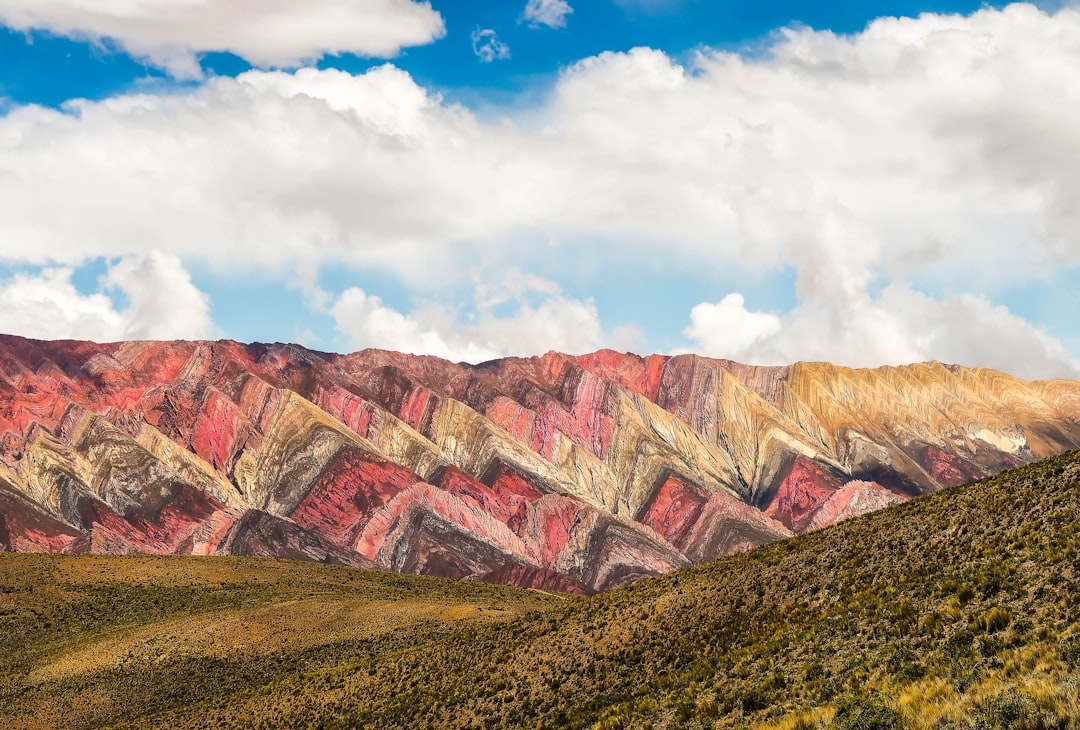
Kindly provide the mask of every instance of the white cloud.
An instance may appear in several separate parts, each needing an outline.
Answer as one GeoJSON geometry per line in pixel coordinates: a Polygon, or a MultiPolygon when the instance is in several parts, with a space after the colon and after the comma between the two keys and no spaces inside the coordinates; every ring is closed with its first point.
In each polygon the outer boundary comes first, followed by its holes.
{"type": "Polygon", "coordinates": [[[81,337],[101,341],[120,339],[117,335],[123,331],[122,317],[115,309],[110,298],[103,294],[82,295],[71,282],[73,271],[69,268],[46,268],[37,275],[18,274],[0,283],[0,331],[41,339],[56,339],[81,337]]]}
{"type": "MultiPolygon", "coordinates": [[[[701,271],[726,272],[734,260],[758,274],[795,272],[798,308],[781,316],[782,332],[761,342],[779,343],[793,316],[811,323],[828,360],[875,352],[878,358],[938,356],[947,340],[917,341],[907,313],[887,308],[916,305],[876,293],[894,282],[908,282],[943,307],[967,291],[991,309],[997,293],[1080,265],[1080,124],[1080,13],[1066,9],[1051,15],[1026,4],[964,16],[923,15],[916,19],[881,19],[853,37],[797,28],[781,34],[769,52],[750,58],[706,50],[684,65],[652,49],[602,54],[568,67],[540,105],[482,118],[429,92],[391,65],[354,76],[338,71],[252,72],[235,79],[215,78],[188,92],[73,103],[65,112],[18,106],[0,116],[0,259],[41,265],[77,263],[88,256],[122,256],[156,248],[226,269],[240,262],[280,268],[341,262],[393,272],[419,290],[447,280],[461,282],[477,259],[521,264],[542,255],[555,259],[585,242],[645,267],[660,258],[701,271]],[[540,251],[521,243],[562,240],[564,248],[540,251]]],[[[996,327],[1005,319],[979,315],[971,327],[996,327]]],[[[1031,357],[1056,362],[1049,350],[1035,350],[1031,357]]]]}
{"type": "Polygon", "coordinates": [[[831,361],[862,368],[937,360],[950,363],[986,366],[1028,378],[1080,377],[1080,363],[1059,340],[984,298],[969,293],[934,298],[903,284],[892,284],[877,297],[863,296],[851,310],[833,311],[821,302],[808,302],[784,316],[745,310],[742,296],[731,293],[718,304],[702,303],[692,309],[690,326],[684,332],[694,345],[689,350],[710,356],[763,364],[782,364],[797,361],[831,361]]]}
{"type": "Polygon", "coordinates": [[[409,0],[307,0],[301,3],[271,2],[264,0],[155,0],[151,2],[119,0],[0,0],[0,23],[18,31],[41,30],[72,38],[110,39],[135,56],[163,68],[178,77],[197,78],[202,75],[196,53],[207,51],[229,51],[259,66],[296,66],[330,53],[354,53],[365,56],[388,57],[396,55],[404,47],[426,44],[445,34],[442,18],[428,3],[409,0]]]}
{"type": "Polygon", "coordinates": [[[318,268],[310,263],[305,263],[298,266],[293,278],[287,282],[286,287],[300,292],[305,305],[308,309],[318,312],[325,311],[330,305],[333,299],[332,294],[321,288],[318,283],[318,268]]]}
{"type": "Polygon", "coordinates": [[[504,60],[510,58],[510,50],[508,45],[498,39],[496,32],[491,29],[482,29],[478,28],[471,33],[472,46],[474,53],[481,62],[488,63],[498,60],[504,60]]]}
{"type": "Polygon", "coordinates": [[[773,314],[748,311],[745,307],[745,299],[740,293],[726,295],[719,303],[700,303],[691,310],[691,324],[683,333],[696,344],[700,353],[720,357],[744,357],[753,353],[759,344],[775,336],[781,329],[781,319],[773,314]]]}
{"type": "Polygon", "coordinates": [[[739,257],[770,265],[800,254],[793,241],[805,217],[823,232],[829,216],[870,232],[869,249],[847,239],[834,262],[854,257],[875,276],[886,262],[899,261],[932,238],[940,243],[934,270],[945,275],[960,262],[975,286],[1080,260],[1080,248],[1066,232],[1080,225],[1070,202],[1080,194],[1080,167],[1068,162],[1080,153],[1080,108],[1051,101],[1080,93],[1075,73],[1080,51],[1060,39],[1080,32],[1077,12],[1047,16],[1024,6],[947,21],[962,29],[932,33],[922,27],[946,22],[934,15],[910,22],[926,36],[906,41],[904,26],[882,22],[854,39],[800,31],[775,47],[774,57],[752,62],[726,54],[702,55],[690,70],[649,49],[586,59],[565,72],[546,104],[518,118],[486,122],[428,92],[391,65],[355,77],[340,71],[252,72],[235,79],[216,78],[187,94],[134,96],[71,104],[69,113],[19,106],[0,117],[1,254],[63,260],[84,251],[116,255],[151,245],[186,255],[245,258],[255,247],[266,260],[347,260],[396,266],[406,275],[456,241],[503,249],[518,231],[664,247],[711,267],[739,257]],[[63,199],[65,216],[52,214],[63,199]]]}
{"type": "Polygon", "coordinates": [[[897,313],[904,319],[923,360],[931,357],[950,363],[980,363],[1008,372],[1035,378],[1060,377],[1080,377],[1080,362],[1066,350],[1062,342],[1009,312],[1006,307],[995,305],[984,298],[969,293],[953,295],[938,299],[926,295],[901,284],[894,284],[884,291],[878,301],[878,306],[887,311],[897,313]]]}
{"type": "Polygon", "coordinates": [[[542,25],[554,28],[564,28],[567,23],[567,16],[573,13],[573,9],[566,0],[528,0],[527,4],[523,13],[523,19],[534,27],[542,25]]]}
{"type": "Polygon", "coordinates": [[[178,257],[153,251],[149,255],[125,257],[109,268],[102,281],[105,287],[123,292],[129,303],[121,313],[126,339],[192,339],[206,336],[214,330],[211,319],[209,298],[195,286],[178,257]]]}
{"type": "MultiPolygon", "coordinates": [[[[506,356],[523,356],[541,354],[550,350],[572,353],[590,352],[606,346],[623,347],[638,343],[641,335],[632,328],[618,328],[610,332],[603,329],[594,301],[566,297],[557,285],[542,278],[512,270],[495,284],[477,284],[473,311],[463,324],[456,313],[436,305],[423,306],[405,314],[387,306],[380,298],[355,287],[345,290],[326,310],[353,349],[380,348],[418,354],[431,354],[452,360],[476,363],[506,356]],[[502,311],[508,304],[511,312],[502,311]]],[[[309,303],[325,302],[327,294],[308,282],[304,287],[309,303]]]]}
{"type": "Polygon", "coordinates": [[[214,329],[210,316],[208,298],[194,286],[188,274],[176,257],[159,253],[123,258],[110,267],[100,281],[102,292],[82,294],[72,282],[73,270],[67,267],[48,267],[35,274],[19,273],[0,283],[0,331],[40,339],[88,339],[98,341],[112,341],[134,339],[192,339],[208,336],[214,329]],[[118,311],[105,291],[118,291],[128,299],[128,305],[118,311]]]}

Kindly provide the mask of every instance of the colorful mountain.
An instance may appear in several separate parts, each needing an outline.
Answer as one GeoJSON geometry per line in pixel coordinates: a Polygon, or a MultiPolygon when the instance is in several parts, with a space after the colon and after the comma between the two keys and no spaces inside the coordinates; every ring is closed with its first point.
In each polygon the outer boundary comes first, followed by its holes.
{"type": "Polygon", "coordinates": [[[216,342],[47,342],[0,336],[0,548],[14,551],[239,555],[302,559],[582,593],[606,590],[826,525],[917,496],[1080,447],[1080,381],[1030,382],[993,371],[930,363],[862,371],[813,362],[764,368],[688,355],[641,357],[607,351],[576,357],[557,353],[470,365],[374,350],[340,356],[294,346],[216,342]]]}

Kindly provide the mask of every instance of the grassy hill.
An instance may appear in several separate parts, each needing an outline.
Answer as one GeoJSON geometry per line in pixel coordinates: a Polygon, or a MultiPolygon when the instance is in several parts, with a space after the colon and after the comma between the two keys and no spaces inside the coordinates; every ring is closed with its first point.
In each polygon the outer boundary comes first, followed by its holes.
{"type": "Polygon", "coordinates": [[[73,726],[125,722],[135,727],[585,727],[694,728],[755,726],[785,728],[993,727],[1080,728],[1080,454],[1072,453],[714,563],[587,599],[569,599],[513,589],[290,563],[198,559],[3,556],[0,561],[0,645],[13,648],[0,654],[0,726],[73,726]]]}
{"type": "Polygon", "coordinates": [[[323,668],[336,667],[414,647],[469,627],[496,622],[563,602],[566,598],[520,589],[297,562],[237,558],[0,554],[0,728],[97,727],[226,695],[323,668]]]}

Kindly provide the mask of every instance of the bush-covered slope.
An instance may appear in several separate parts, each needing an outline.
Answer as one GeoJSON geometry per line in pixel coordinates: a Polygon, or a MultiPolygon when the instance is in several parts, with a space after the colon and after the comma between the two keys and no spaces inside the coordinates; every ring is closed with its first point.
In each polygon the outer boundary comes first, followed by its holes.
{"type": "Polygon", "coordinates": [[[507,624],[477,628],[420,648],[380,656],[346,667],[293,678],[260,691],[150,722],[161,726],[304,725],[387,727],[699,727],[775,723],[797,728],[830,718],[838,727],[955,726],[1063,727],[1079,723],[1080,591],[1076,537],[1080,534],[1080,456],[1073,453],[698,568],[592,598],[575,600],[507,624]]]}

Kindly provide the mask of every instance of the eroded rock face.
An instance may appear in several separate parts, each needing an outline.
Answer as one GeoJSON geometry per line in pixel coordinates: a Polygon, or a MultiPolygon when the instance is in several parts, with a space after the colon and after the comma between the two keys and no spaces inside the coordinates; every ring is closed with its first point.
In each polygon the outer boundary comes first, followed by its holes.
{"type": "Polygon", "coordinates": [[[333,356],[290,345],[245,345],[233,342],[43,342],[0,336],[0,550],[237,554],[312,560],[585,593],[613,588],[831,523],[1080,446],[1080,382],[1026,382],[996,372],[933,364],[859,371],[822,364],[757,367],[693,356],[645,357],[603,351],[576,358],[552,352],[540,358],[511,358],[473,366],[379,350],[333,356]]]}

